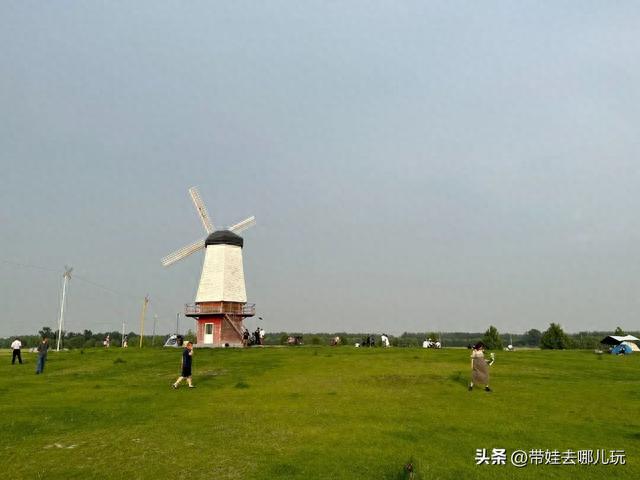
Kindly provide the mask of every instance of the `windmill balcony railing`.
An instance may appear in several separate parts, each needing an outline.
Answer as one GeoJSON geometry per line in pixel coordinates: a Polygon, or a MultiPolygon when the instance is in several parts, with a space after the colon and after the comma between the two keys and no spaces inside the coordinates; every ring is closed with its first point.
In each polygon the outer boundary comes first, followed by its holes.
{"type": "Polygon", "coordinates": [[[185,307],[185,315],[214,314],[227,314],[247,316],[255,316],[255,304],[244,304],[240,309],[238,304],[222,304],[214,305],[186,304],[185,307]]]}

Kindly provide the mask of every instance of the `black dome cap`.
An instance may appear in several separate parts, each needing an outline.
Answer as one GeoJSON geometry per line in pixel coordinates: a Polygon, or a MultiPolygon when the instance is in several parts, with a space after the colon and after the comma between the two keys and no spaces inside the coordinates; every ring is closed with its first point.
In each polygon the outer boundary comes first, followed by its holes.
{"type": "Polygon", "coordinates": [[[243,238],[236,234],[228,230],[220,230],[212,233],[206,238],[205,242],[205,246],[214,245],[233,245],[243,247],[243,238]]]}

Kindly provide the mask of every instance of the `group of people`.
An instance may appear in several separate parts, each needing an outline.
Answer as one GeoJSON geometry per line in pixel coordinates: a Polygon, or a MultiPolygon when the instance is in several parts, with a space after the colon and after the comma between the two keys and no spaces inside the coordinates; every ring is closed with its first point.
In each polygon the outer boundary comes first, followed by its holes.
{"type": "Polygon", "coordinates": [[[242,341],[243,347],[247,347],[251,345],[264,345],[264,341],[265,333],[264,329],[257,327],[255,331],[254,331],[252,335],[246,327],[243,332],[242,341]]]}
{"type": "MultiPolygon", "coordinates": [[[[471,361],[471,380],[468,387],[469,392],[477,385],[484,385],[485,392],[492,392],[489,383],[489,367],[495,362],[495,357],[492,352],[488,361],[484,355],[486,347],[483,342],[479,342],[472,346],[471,361]]],[[[176,390],[182,381],[186,380],[189,388],[194,388],[192,381],[192,371],[193,343],[188,341],[182,353],[181,374],[171,386],[176,390]]],[[[35,374],[43,374],[49,348],[49,338],[43,337],[36,350],[38,355],[35,374]]],[[[21,352],[22,344],[18,337],[11,343],[12,355],[12,365],[18,360],[19,364],[23,363],[21,352]]],[[[253,344],[264,345],[264,330],[258,327],[253,335],[253,344]]],[[[375,340],[372,335],[367,337],[363,342],[365,346],[365,340],[369,347],[375,345],[375,340]]],[[[243,345],[247,347],[250,336],[246,328],[243,335],[243,345]]],[[[384,333],[381,337],[382,346],[389,347],[388,336],[384,333]]],[[[108,335],[105,341],[105,347],[108,347],[108,335]]],[[[336,345],[340,340],[336,336],[336,345]]]]}
{"type": "MultiPolygon", "coordinates": [[[[289,345],[303,345],[303,336],[299,335],[291,335],[289,336],[288,336],[286,341],[288,346],[289,345]]],[[[340,337],[335,337],[338,338],[340,337]]]]}
{"type": "MultiPolygon", "coordinates": [[[[471,360],[471,380],[468,387],[468,391],[472,391],[475,385],[484,385],[485,392],[493,392],[489,385],[489,367],[495,362],[495,357],[492,352],[488,361],[483,354],[487,346],[482,342],[478,342],[472,347],[471,360]]],[[[193,346],[192,342],[188,342],[182,354],[181,375],[172,386],[176,390],[180,383],[186,379],[190,389],[195,387],[192,383],[192,368],[193,346]]],[[[339,336],[334,339],[339,343],[339,336]]]]}
{"type": "Polygon", "coordinates": [[[356,343],[355,346],[358,347],[375,347],[376,342],[375,340],[375,336],[373,335],[368,335],[364,337],[360,343],[356,343]]]}
{"type": "Polygon", "coordinates": [[[430,338],[428,338],[423,341],[422,347],[425,348],[433,348],[440,349],[442,345],[440,341],[439,340],[435,340],[435,341],[430,338]]]}
{"type": "MultiPolygon", "coordinates": [[[[355,347],[376,347],[376,340],[374,335],[368,335],[363,337],[362,341],[355,344],[355,347]]],[[[384,347],[390,347],[390,341],[388,335],[384,332],[380,337],[380,345],[384,347]]]]}
{"type": "MultiPolygon", "coordinates": [[[[39,374],[43,373],[46,360],[49,348],[49,342],[47,337],[43,337],[36,349],[38,355],[37,360],[36,369],[35,373],[39,374]]],[[[10,347],[12,350],[12,365],[15,364],[16,359],[18,360],[19,364],[23,364],[22,355],[21,356],[22,343],[19,338],[15,338],[10,347]]]]}

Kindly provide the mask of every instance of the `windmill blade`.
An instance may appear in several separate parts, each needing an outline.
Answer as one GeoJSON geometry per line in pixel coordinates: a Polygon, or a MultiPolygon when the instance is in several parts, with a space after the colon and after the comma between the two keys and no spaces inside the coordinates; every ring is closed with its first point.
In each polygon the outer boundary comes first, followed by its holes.
{"type": "Polygon", "coordinates": [[[200,218],[207,233],[212,233],[215,229],[212,221],[209,216],[203,201],[200,196],[198,189],[194,186],[189,189],[189,193],[198,212],[200,218]]]}
{"type": "Polygon", "coordinates": [[[255,216],[252,216],[228,228],[228,230],[232,232],[237,234],[247,229],[256,224],[255,216]]]}
{"type": "Polygon", "coordinates": [[[173,252],[166,256],[161,259],[162,265],[166,267],[188,256],[205,247],[205,239],[203,238],[191,244],[173,252]]]}

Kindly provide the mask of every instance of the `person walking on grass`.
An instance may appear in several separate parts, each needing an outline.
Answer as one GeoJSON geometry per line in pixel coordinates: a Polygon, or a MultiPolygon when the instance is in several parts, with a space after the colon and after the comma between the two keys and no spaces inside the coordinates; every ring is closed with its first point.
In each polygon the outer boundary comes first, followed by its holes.
{"type": "Polygon", "coordinates": [[[196,388],[192,383],[192,365],[193,347],[193,343],[189,341],[186,345],[186,347],[183,351],[182,355],[181,370],[181,375],[172,386],[175,389],[177,389],[182,380],[186,379],[188,384],[189,388],[196,388]]]}
{"type": "Polygon", "coordinates": [[[16,357],[18,360],[20,365],[21,363],[22,365],[21,350],[21,345],[22,347],[21,341],[17,338],[12,342],[11,346],[12,352],[12,364],[15,364],[16,357]]]}
{"type": "Polygon", "coordinates": [[[485,345],[481,342],[479,342],[473,346],[471,357],[471,362],[472,378],[468,388],[470,392],[473,388],[474,384],[484,384],[485,386],[484,390],[488,393],[492,391],[489,385],[489,367],[494,362],[493,354],[489,363],[484,357],[485,345]]]}
{"type": "Polygon", "coordinates": [[[37,348],[38,357],[36,369],[36,374],[40,374],[43,373],[49,347],[48,338],[43,337],[41,342],[37,348]]]}

